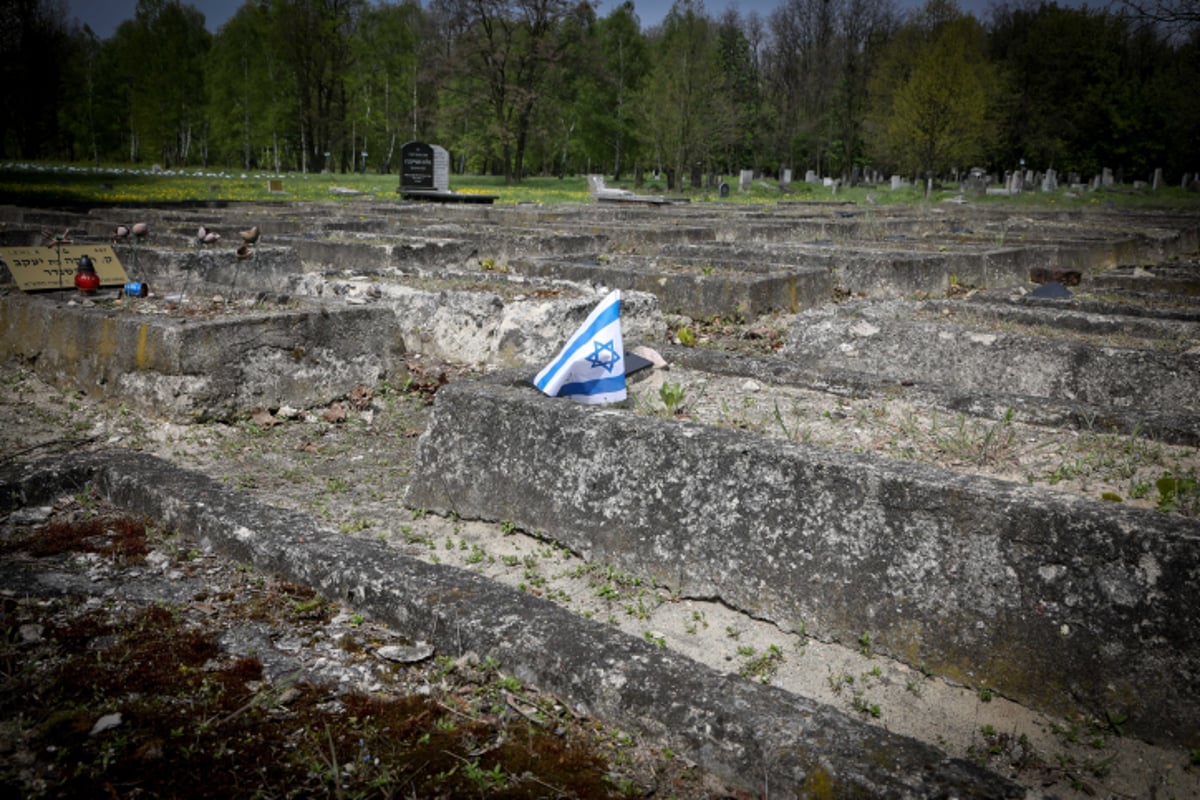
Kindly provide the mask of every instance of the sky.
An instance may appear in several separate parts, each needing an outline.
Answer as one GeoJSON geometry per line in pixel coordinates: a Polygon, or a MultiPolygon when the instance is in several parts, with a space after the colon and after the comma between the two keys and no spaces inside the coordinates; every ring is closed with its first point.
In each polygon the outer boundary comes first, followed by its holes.
{"type": "MultiPolygon", "coordinates": [[[[110,38],[120,23],[134,17],[137,0],[67,0],[70,16],[89,26],[100,39],[110,38]]],[[[186,4],[194,6],[205,16],[206,26],[213,34],[244,4],[245,0],[187,0],[186,4]]],[[[764,19],[782,0],[705,0],[705,7],[710,15],[716,17],[728,6],[737,7],[744,15],[756,10],[764,19]]],[[[633,0],[643,28],[658,24],[672,6],[672,0],[633,0]]],[[[958,7],[983,19],[992,0],[958,0],[958,7]]],[[[599,16],[605,16],[623,0],[599,0],[599,16]]],[[[900,8],[912,8],[922,4],[924,0],[899,0],[900,8]]],[[[1078,5],[1083,0],[1059,0],[1059,5],[1078,5]]],[[[1098,7],[1104,4],[1104,0],[1093,0],[1092,5],[1098,7]]]]}

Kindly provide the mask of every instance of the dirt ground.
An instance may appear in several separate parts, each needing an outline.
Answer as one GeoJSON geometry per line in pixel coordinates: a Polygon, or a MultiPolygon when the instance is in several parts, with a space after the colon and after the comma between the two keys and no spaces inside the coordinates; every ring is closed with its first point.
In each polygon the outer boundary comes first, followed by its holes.
{"type": "MultiPolygon", "coordinates": [[[[20,364],[0,366],[0,451],[5,459],[30,458],[79,449],[135,448],[207,474],[266,503],[307,512],[345,535],[376,537],[417,558],[471,569],[687,655],[706,665],[817,698],[876,725],[935,744],[951,755],[972,759],[1024,784],[1032,796],[1142,798],[1200,797],[1200,751],[1155,747],[1122,735],[1118,724],[1083,717],[1060,719],[1036,713],[993,693],[972,691],[871,652],[870,642],[832,643],[787,633],[715,603],[682,599],[603,564],[587,563],[559,547],[506,525],[441,518],[402,505],[419,435],[428,422],[434,390],[442,381],[466,378],[464,369],[413,357],[407,379],[353,395],[327,409],[265,411],[235,424],[171,425],[49,387],[20,364]]],[[[966,420],[933,420],[931,409],[906,408],[878,397],[854,401],[796,394],[787,407],[758,405],[759,386],[712,380],[677,368],[649,376],[633,387],[634,404],[646,413],[725,417],[721,423],[830,446],[844,446],[941,463],[954,460],[963,468],[1096,496],[1108,490],[1126,495],[1145,479],[1135,470],[1098,466],[1066,475],[1062,463],[1089,461],[1075,450],[1079,434],[1045,434],[1008,424],[990,434],[966,420]],[[682,402],[667,407],[663,384],[682,386],[682,402]],[[1063,437],[1044,444],[1040,436],[1063,437]]],[[[1132,461],[1146,460],[1141,443],[1088,440],[1086,453],[1133,452],[1132,461]]],[[[1155,446],[1153,473],[1165,464],[1194,465],[1195,452],[1155,446]]]]}

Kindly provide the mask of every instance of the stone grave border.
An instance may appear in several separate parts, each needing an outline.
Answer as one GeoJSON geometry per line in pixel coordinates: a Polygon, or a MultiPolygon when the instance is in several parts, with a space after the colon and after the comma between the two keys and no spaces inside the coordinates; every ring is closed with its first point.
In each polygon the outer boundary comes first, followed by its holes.
{"type": "Polygon", "coordinates": [[[65,457],[0,469],[0,512],[47,502],[55,496],[91,485],[121,509],[156,519],[202,547],[310,586],[334,602],[345,602],[406,635],[432,644],[438,652],[457,657],[469,651],[496,659],[519,680],[557,694],[575,710],[663,742],[735,785],[798,796],[893,797],[945,796],[1019,798],[1025,794],[1021,786],[965,760],[950,758],[930,745],[886,731],[830,707],[768,685],[724,674],[595,621],[583,619],[557,605],[467,571],[403,556],[383,543],[324,530],[309,516],[263,505],[206,477],[148,455],[125,451],[65,457]]]}

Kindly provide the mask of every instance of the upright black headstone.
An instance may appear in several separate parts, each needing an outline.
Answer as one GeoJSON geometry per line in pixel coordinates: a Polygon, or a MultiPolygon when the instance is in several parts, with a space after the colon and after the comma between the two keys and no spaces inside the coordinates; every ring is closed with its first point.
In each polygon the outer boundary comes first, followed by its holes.
{"type": "Polygon", "coordinates": [[[435,189],[434,172],[434,150],[432,146],[423,142],[408,142],[401,146],[401,191],[413,190],[424,191],[431,191],[435,189]]]}

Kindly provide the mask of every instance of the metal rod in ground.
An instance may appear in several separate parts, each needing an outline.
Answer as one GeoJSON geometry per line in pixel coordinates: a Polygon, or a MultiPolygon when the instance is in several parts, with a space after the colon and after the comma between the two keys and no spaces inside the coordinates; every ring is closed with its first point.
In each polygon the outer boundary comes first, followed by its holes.
{"type": "Polygon", "coordinates": [[[233,278],[225,304],[227,308],[233,295],[235,289],[240,268],[240,260],[236,258],[236,253],[235,256],[235,266],[233,278]]]}
{"type": "Polygon", "coordinates": [[[187,297],[186,292],[189,284],[192,271],[194,267],[186,269],[186,272],[183,287],[180,293],[180,305],[181,307],[185,304],[187,297]]]}

